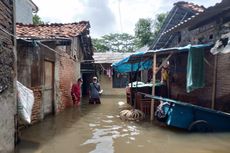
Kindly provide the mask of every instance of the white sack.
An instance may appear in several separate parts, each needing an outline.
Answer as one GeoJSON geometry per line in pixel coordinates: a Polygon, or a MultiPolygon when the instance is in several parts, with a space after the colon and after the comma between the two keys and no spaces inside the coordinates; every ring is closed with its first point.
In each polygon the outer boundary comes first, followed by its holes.
{"type": "Polygon", "coordinates": [[[31,118],[32,110],[34,102],[34,96],[33,91],[29,89],[23,85],[19,82],[17,80],[17,84],[18,100],[18,114],[22,120],[26,122],[27,123],[31,123],[31,118]]]}

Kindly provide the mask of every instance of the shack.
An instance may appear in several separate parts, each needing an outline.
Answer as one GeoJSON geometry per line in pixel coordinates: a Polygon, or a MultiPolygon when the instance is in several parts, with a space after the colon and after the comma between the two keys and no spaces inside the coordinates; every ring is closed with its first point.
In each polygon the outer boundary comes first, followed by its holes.
{"type": "MultiPolygon", "coordinates": [[[[142,62],[147,59],[151,59],[153,62],[152,72],[153,70],[152,85],[152,95],[157,94],[155,87],[159,79],[159,71],[160,73],[167,62],[169,65],[167,69],[168,73],[167,81],[168,97],[172,99],[189,103],[226,112],[230,112],[230,106],[229,101],[230,97],[230,85],[229,81],[230,70],[229,38],[229,34],[230,30],[229,25],[229,8],[230,4],[229,1],[223,0],[221,3],[217,3],[215,6],[208,8],[188,19],[183,21],[174,27],[160,34],[161,38],[165,37],[165,35],[170,35],[176,33],[180,37],[175,37],[168,43],[166,48],[155,49],[155,42],[148,52],[141,54],[132,54],[126,62],[132,65],[142,62]],[[223,51],[219,51],[221,47],[223,51]],[[226,54],[217,53],[222,52],[226,54]],[[195,83],[199,80],[197,84],[195,83]]],[[[149,113],[152,120],[154,116],[154,100],[144,98],[140,95],[134,96],[134,95],[130,97],[133,98],[137,105],[133,106],[142,109],[145,113],[149,113]]]]}
{"type": "Polygon", "coordinates": [[[96,73],[95,75],[98,77],[99,81],[104,92],[103,91],[103,95],[124,95],[125,93],[125,88],[128,84],[129,82],[128,73],[118,73],[112,69],[111,64],[120,60],[132,54],[133,53],[126,53],[110,52],[107,52],[103,53],[94,53],[94,57],[93,55],[95,65],[96,73]]]}
{"type": "MultiPolygon", "coordinates": [[[[144,54],[140,56],[133,55],[128,62],[132,63],[144,57],[151,57],[153,60],[153,76],[152,81],[154,85],[157,79],[157,75],[160,71],[165,63],[169,61],[169,76],[168,80],[169,98],[198,105],[205,107],[223,111],[230,112],[230,106],[229,102],[230,96],[230,85],[229,81],[230,69],[229,38],[229,34],[230,30],[229,25],[229,8],[230,4],[229,1],[223,0],[222,2],[217,4],[214,6],[207,9],[202,13],[200,13],[184,21],[167,31],[161,34],[163,36],[167,34],[171,34],[175,32],[182,37],[175,37],[169,45],[169,48],[163,48],[154,50],[150,50],[144,54]],[[197,77],[200,76],[200,81],[198,86],[193,84],[195,83],[189,79],[193,76],[197,77]],[[225,53],[224,55],[217,52],[221,49],[225,51],[219,51],[225,53]],[[190,88],[190,83],[195,86],[190,88]],[[194,59],[197,59],[196,63],[194,59]],[[191,65],[195,63],[195,65],[191,65]]],[[[148,105],[148,109],[153,108],[154,101],[152,101],[152,106],[148,105]]],[[[154,87],[151,94],[155,95],[155,89],[154,87]]],[[[153,109],[151,112],[151,119],[153,119],[153,109]]],[[[144,101],[144,99],[138,99],[144,101]]]]}
{"type": "Polygon", "coordinates": [[[92,48],[91,39],[89,35],[89,30],[90,26],[89,22],[83,21],[77,23],[63,24],[54,24],[32,25],[17,24],[16,31],[18,39],[17,40],[17,63],[18,81],[34,91],[35,99],[32,114],[32,124],[42,119],[49,114],[55,114],[72,105],[72,102],[70,92],[72,84],[81,76],[81,62],[89,60],[92,60],[92,56],[93,52],[92,48]]]}
{"type": "MultiPolygon", "coordinates": [[[[183,67],[184,65],[184,70],[177,70],[174,77],[170,79],[172,81],[171,92],[172,98],[177,98],[178,100],[197,101],[203,102],[201,105],[208,107],[213,108],[220,110],[229,112],[230,108],[229,104],[230,94],[230,84],[229,79],[230,71],[230,54],[212,54],[209,48],[204,54],[205,83],[204,87],[193,91],[189,93],[187,93],[184,86],[186,82],[185,78],[186,78],[185,70],[187,62],[187,54],[183,55],[178,55],[174,62],[171,60],[172,63],[176,63],[177,67],[183,67]]],[[[202,12],[191,17],[183,21],[161,34],[163,36],[173,34],[178,34],[180,37],[175,37],[169,47],[177,47],[184,46],[190,44],[214,44],[221,39],[223,45],[220,48],[224,46],[228,43],[228,36],[226,36],[230,31],[230,16],[229,11],[230,2],[227,0],[222,0],[222,2],[215,5],[206,9],[202,12]]]]}

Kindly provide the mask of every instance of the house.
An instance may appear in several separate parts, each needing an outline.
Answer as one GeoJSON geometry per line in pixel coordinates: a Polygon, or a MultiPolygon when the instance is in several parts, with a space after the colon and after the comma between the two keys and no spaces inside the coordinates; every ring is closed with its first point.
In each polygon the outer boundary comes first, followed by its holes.
{"type": "Polygon", "coordinates": [[[16,24],[17,23],[32,24],[33,22],[33,13],[37,13],[38,12],[38,8],[36,4],[31,0],[16,0],[15,3],[16,20],[16,24]]]}
{"type": "Polygon", "coordinates": [[[125,94],[124,89],[128,84],[129,82],[128,74],[126,73],[117,73],[117,72],[112,70],[111,65],[112,63],[117,62],[126,57],[127,57],[133,53],[125,53],[111,52],[99,53],[95,52],[93,57],[94,59],[95,67],[96,71],[96,75],[98,78],[102,88],[104,92],[103,91],[103,95],[121,95],[125,94]]]}
{"type": "Polygon", "coordinates": [[[14,10],[15,0],[8,0],[6,1],[0,1],[0,20],[1,18],[0,27],[0,106],[1,104],[0,111],[0,152],[9,152],[13,151],[14,147],[14,142],[16,113],[16,94],[15,90],[16,78],[17,75],[15,70],[16,66],[16,59],[15,55],[16,55],[15,51],[16,43],[14,37],[11,36],[15,34],[15,19],[14,21],[15,14],[14,10]]]}
{"type": "Polygon", "coordinates": [[[177,42],[173,42],[173,41],[175,38],[180,39],[181,35],[177,34],[179,33],[162,34],[165,32],[183,21],[195,15],[203,12],[205,8],[202,6],[196,5],[192,3],[180,1],[180,2],[175,3],[173,8],[171,9],[166,18],[160,30],[160,31],[152,45],[150,47],[151,50],[154,50],[163,48],[167,48],[173,46],[175,46],[177,42]]]}
{"type": "Polygon", "coordinates": [[[80,77],[82,76],[81,71],[81,62],[87,61],[91,61],[93,52],[91,41],[89,34],[90,23],[86,21],[82,21],[77,23],[63,24],[54,24],[32,25],[17,24],[16,31],[18,37],[17,42],[17,53],[18,63],[17,61],[18,81],[33,90],[35,95],[35,101],[32,113],[32,124],[42,119],[47,115],[59,112],[72,105],[72,100],[70,92],[72,84],[80,77]]]}
{"type": "MultiPolygon", "coordinates": [[[[230,72],[230,54],[217,54],[213,55],[210,51],[211,46],[210,48],[205,49],[204,58],[205,79],[204,77],[205,86],[203,88],[197,89],[189,93],[186,92],[186,69],[187,65],[188,53],[173,54],[169,60],[172,66],[170,79],[170,90],[171,98],[189,102],[194,103],[199,105],[224,111],[230,112],[230,106],[229,102],[230,96],[230,84],[229,80],[230,72]]],[[[222,2],[215,5],[206,9],[202,12],[196,14],[190,18],[187,19],[180,22],[164,32],[160,34],[162,38],[171,35],[176,35],[180,37],[174,37],[171,41],[167,46],[172,47],[181,47],[190,44],[194,45],[199,44],[215,44],[216,41],[221,39],[227,43],[229,38],[223,37],[230,33],[230,1],[226,0],[222,0],[222,2]]],[[[162,58],[164,56],[159,52],[157,56],[162,58]]],[[[171,51],[166,55],[167,52],[165,52],[165,58],[170,55],[171,51]]],[[[157,58],[158,62],[160,60],[157,58]]]]}

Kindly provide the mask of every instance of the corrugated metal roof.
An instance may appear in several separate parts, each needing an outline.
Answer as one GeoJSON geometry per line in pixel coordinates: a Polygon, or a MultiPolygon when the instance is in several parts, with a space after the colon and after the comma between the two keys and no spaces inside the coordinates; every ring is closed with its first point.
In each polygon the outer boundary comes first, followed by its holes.
{"type": "Polygon", "coordinates": [[[222,2],[220,3],[216,3],[216,5],[208,8],[202,13],[198,13],[183,21],[171,28],[164,32],[163,35],[166,35],[177,32],[182,29],[187,28],[193,29],[197,28],[197,24],[198,25],[201,23],[205,23],[205,21],[210,20],[208,19],[214,18],[218,15],[223,13],[224,12],[229,12],[230,10],[230,0],[222,0],[222,2]]]}
{"type": "Polygon", "coordinates": [[[126,53],[110,52],[106,52],[104,53],[94,53],[93,57],[96,64],[97,63],[101,63],[99,64],[105,63],[109,63],[109,64],[119,61],[124,58],[129,56],[134,53],[126,53]]]}
{"type": "Polygon", "coordinates": [[[164,32],[170,29],[182,21],[183,21],[196,14],[196,13],[200,13],[204,11],[205,8],[203,6],[199,6],[192,3],[184,2],[178,2],[174,4],[174,6],[169,13],[164,22],[158,35],[156,40],[153,43],[150,48],[152,50],[163,48],[167,48],[168,47],[170,43],[176,35],[177,34],[163,35],[162,35],[164,32]]]}

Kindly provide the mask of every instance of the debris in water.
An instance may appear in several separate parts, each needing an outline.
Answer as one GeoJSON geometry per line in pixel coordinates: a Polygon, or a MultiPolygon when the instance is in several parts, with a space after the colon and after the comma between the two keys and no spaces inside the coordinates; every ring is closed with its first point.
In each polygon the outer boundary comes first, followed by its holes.
{"type": "Polygon", "coordinates": [[[124,110],[120,112],[120,117],[122,120],[137,121],[143,120],[145,116],[143,112],[137,109],[133,109],[129,110],[124,110]]]}

